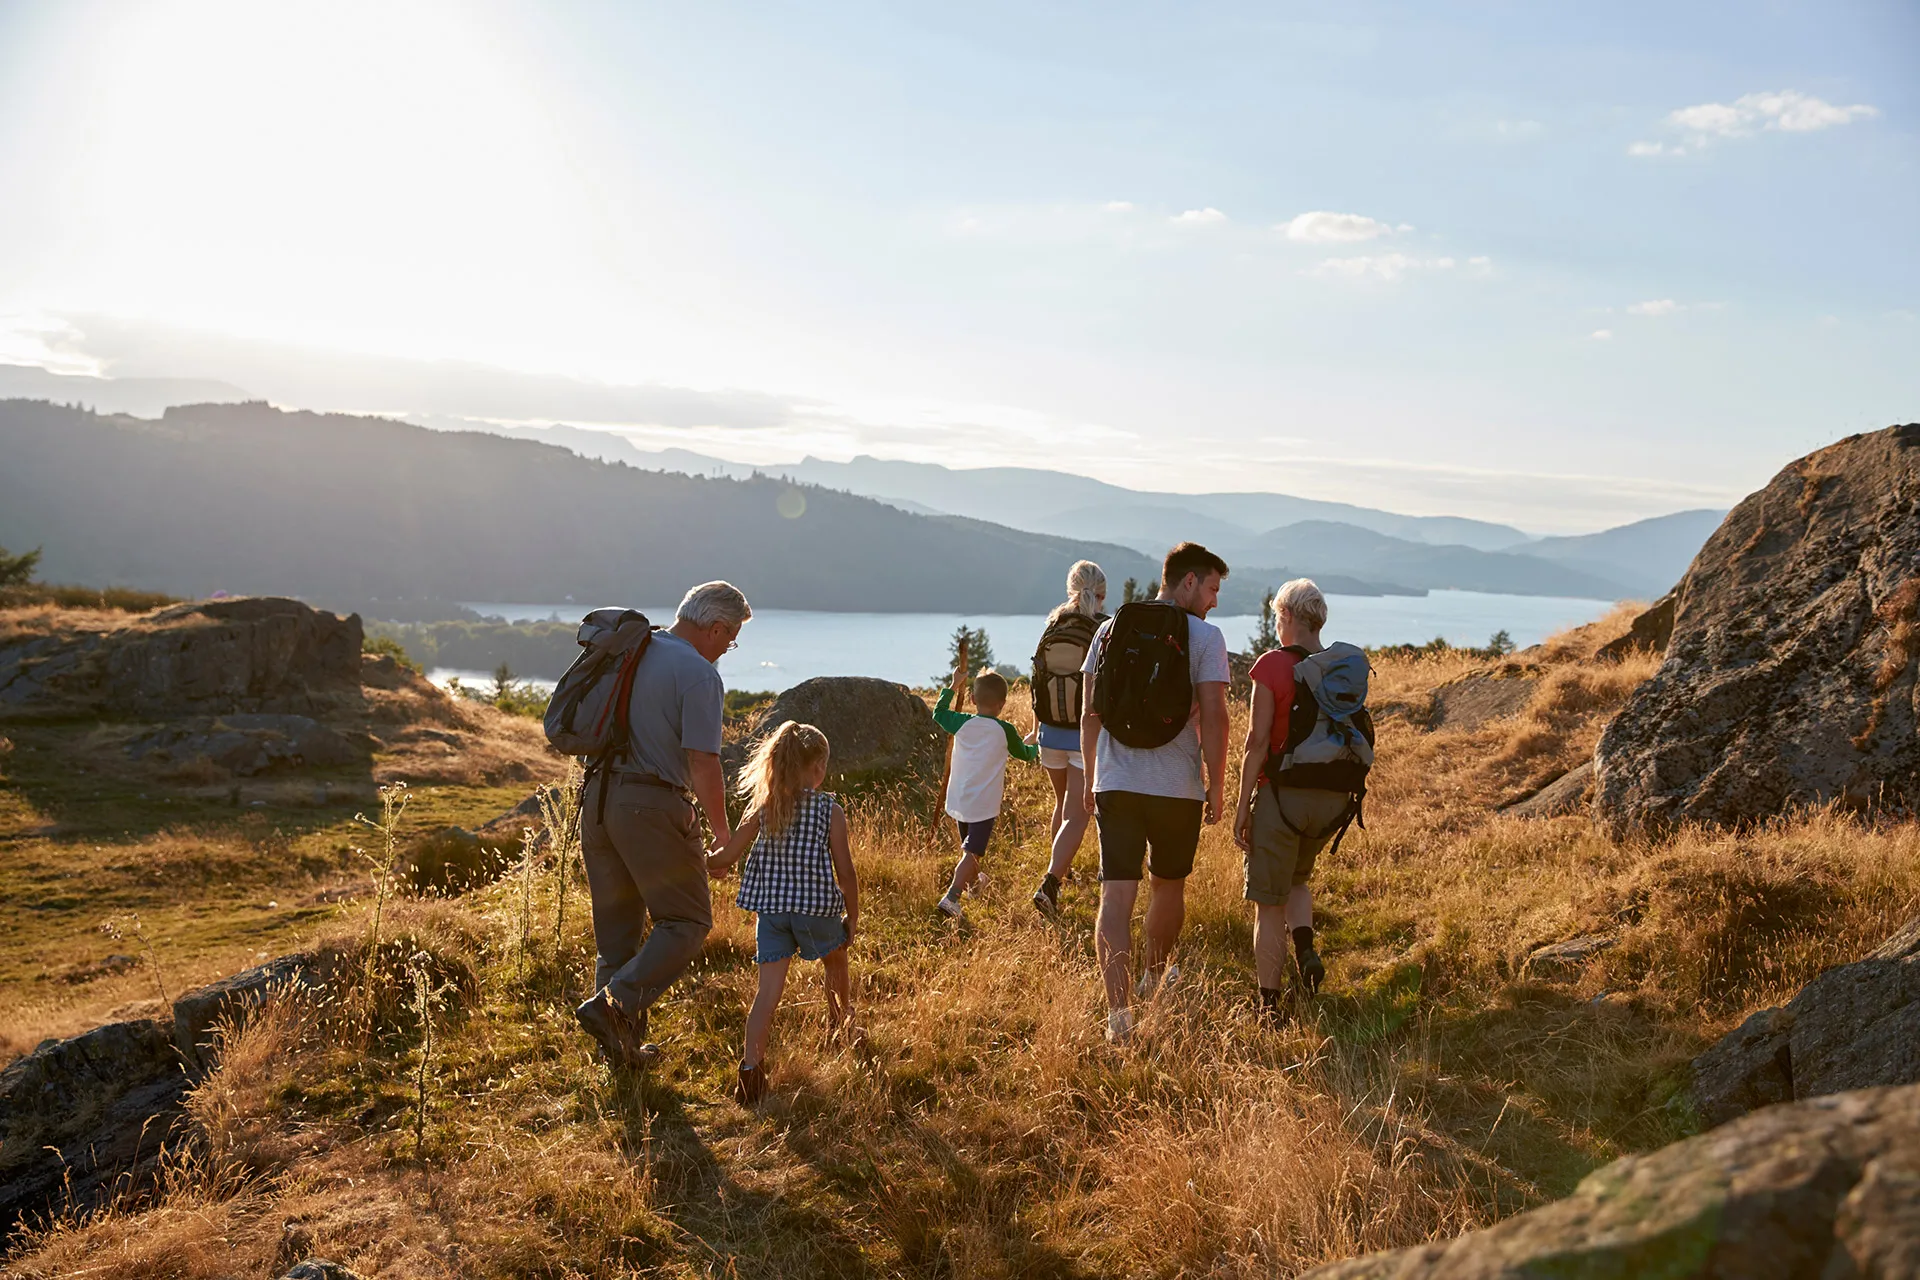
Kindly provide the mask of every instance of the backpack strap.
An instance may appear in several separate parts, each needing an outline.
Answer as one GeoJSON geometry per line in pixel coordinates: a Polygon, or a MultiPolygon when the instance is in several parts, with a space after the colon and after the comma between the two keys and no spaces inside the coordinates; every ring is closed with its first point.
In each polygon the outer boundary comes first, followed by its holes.
{"type": "Polygon", "coordinates": [[[1279,793],[1280,788],[1269,777],[1268,784],[1275,801],[1276,812],[1284,826],[1304,841],[1317,841],[1333,835],[1333,841],[1327,851],[1330,856],[1336,852],[1348,828],[1357,821],[1361,829],[1365,830],[1363,811],[1365,790],[1349,793],[1348,803],[1340,814],[1326,830],[1316,833],[1310,833],[1291,822],[1286,815],[1279,793]]]}

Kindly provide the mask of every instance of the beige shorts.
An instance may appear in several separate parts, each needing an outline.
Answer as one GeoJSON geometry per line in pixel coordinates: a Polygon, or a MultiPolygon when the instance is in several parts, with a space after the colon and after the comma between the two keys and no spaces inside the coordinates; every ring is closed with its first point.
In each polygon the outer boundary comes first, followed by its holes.
{"type": "Polygon", "coordinates": [[[1082,752],[1042,746],[1039,750],[1039,764],[1048,769],[1058,769],[1069,768],[1084,771],[1082,752]]]}
{"type": "Polygon", "coordinates": [[[1258,789],[1251,817],[1250,849],[1245,856],[1245,899],[1267,905],[1282,905],[1294,887],[1307,884],[1320,851],[1328,844],[1349,800],[1347,793],[1312,789],[1281,788],[1285,817],[1294,826],[1315,836],[1305,840],[1283,822],[1273,788],[1262,783],[1258,789]]]}

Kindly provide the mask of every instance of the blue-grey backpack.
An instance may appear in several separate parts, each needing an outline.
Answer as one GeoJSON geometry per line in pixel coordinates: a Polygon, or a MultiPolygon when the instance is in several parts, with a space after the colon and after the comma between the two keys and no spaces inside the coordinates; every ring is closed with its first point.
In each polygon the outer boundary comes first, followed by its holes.
{"type": "MultiPolygon", "coordinates": [[[[547,741],[560,753],[580,758],[587,769],[582,792],[596,774],[604,775],[627,747],[630,729],[629,708],[636,669],[648,649],[654,629],[645,615],[633,609],[601,608],[586,614],[575,638],[583,650],[556,685],[543,717],[547,741]]],[[[603,780],[599,800],[601,818],[604,814],[606,786],[603,780]]]]}
{"type": "Polygon", "coordinates": [[[1341,641],[1312,654],[1300,646],[1287,647],[1298,658],[1293,668],[1294,694],[1288,714],[1286,746],[1270,755],[1264,772],[1271,788],[1304,788],[1347,792],[1350,798],[1346,811],[1326,833],[1300,832],[1281,812],[1281,821],[1303,838],[1316,840],[1333,833],[1335,851],[1348,825],[1357,819],[1364,830],[1362,811],[1368,774],[1375,757],[1375,729],[1366,705],[1370,667],[1363,649],[1341,641]]]}

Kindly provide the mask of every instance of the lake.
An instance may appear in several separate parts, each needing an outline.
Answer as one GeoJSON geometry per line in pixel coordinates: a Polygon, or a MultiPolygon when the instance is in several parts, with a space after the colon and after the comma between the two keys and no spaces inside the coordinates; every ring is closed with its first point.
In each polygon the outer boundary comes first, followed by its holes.
{"type": "MultiPolygon", "coordinates": [[[[961,625],[986,630],[997,660],[1025,670],[1045,618],[1038,615],[982,615],[834,612],[768,609],[758,611],[742,632],[739,648],[722,659],[718,667],[730,689],[778,691],[818,675],[870,675],[912,685],[928,685],[946,661],[951,634],[961,625]]],[[[1612,601],[1435,590],[1424,597],[1375,597],[1329,596],[1330,618],[1325,637],[1366,645],[1425,642],[1438,636],[1460,645],[1483,645],[1497,631],[1506,630],[1519,647],[1530,645],[1561,629],[1594,620],[1612,607],[1612,601]]],[[[468,603],[466,607],[507,621],[576,620],[587,611],[578,605],[468,603]]],[[[1258,628],[1254,615],[1226,616],[1214,614],[1232,649],[1241,650],[1258,628]]],[[[440,684],[453,675],[473,683],[490,683],[487,673],[437,669],[429,674],[440,684]]],[[[672,618],[673,606],[644,610],[657,621],[672,618]]]]}

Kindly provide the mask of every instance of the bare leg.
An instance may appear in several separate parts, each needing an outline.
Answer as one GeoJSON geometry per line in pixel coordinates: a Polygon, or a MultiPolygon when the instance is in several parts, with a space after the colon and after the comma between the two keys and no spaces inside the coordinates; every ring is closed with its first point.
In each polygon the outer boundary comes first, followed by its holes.
{"type": "Polygon", "coordinates": [[[1077,785],[1070,788],[1068,778],[1069,770],[1048,767],[1046,771],[1054,793],[1054,805],[1050,820],[1049,841],[1051,846],[1065,820],[1069,806],[1067,797],[1079,795],[1077,785]]]}
{"type": "Polygon", "coordinates": [[[978,859],[970,852],[964,852],[957,864],[947,896],[955,901],[972,885],[977,877],[979,868],[978,859]]]}
{"type": "Polygon", "coordinates": [[[1296,885],[1291,890],[1286,906],[1286,923],[1289,929],[1301,927],[1311,927],[1313,923],[1313,901],[1310,887],[1306,885],[1296,885]]]}
{"type": "Polygon", "coordinates": [[[1096,923],[1096,947],[1110,1009],[1116,1010],[1128,1008],[1130,992],[1131,920],[1139,886],[1137,881],[1104,880],[1100,885],[1100,901],[1096,923]]]}
{"type": "Polygon", "coordinates": [[[830,1033],[836,1034],[852,1025],[853,1017],[850,988],[850,971],[848,961],[848,948],[843,945],[822,958],[827,999],[830,1033]]]}
{"type": "Polygon", "coordinates": [[[782,994],[790,963],[789,958],[759,965],[758,988],[747,1020],[742,1062],[749,1067],[761,1065],[774,1013],[782,994]]]}
{"type": "Polygon", "coordinates": [[[1288,947],[1287,907],[1280,904],[1256,903],[1256,916],[1254,928],[1254,955],[1259,986],[1270,991],[1283,989],[1287,972],[1288,947]]]}
{"type": "Polygon", "coordinates": [[[1082,791],[1082,774],[1080,770],[1069,768],[1057,772],[1067,777],[1065,796],[1077,798],[1072,802],[1062,799],[1056,804],[1057,821],[1054,828],[1048,873],[1063,881],[1071,870],[1073,860],[1083,841],[1089,822],[1089,817],[1083,804],[1076,801],[1082,791]]]}
{"type": "Polygon", "coordinates": [[[1146,969],[1157,972],[1166,962],[1173,951],[1184,923],[1184,880],[1164,879],[1150,874],[1151,894],[1146,917],[1146,969]]]}

